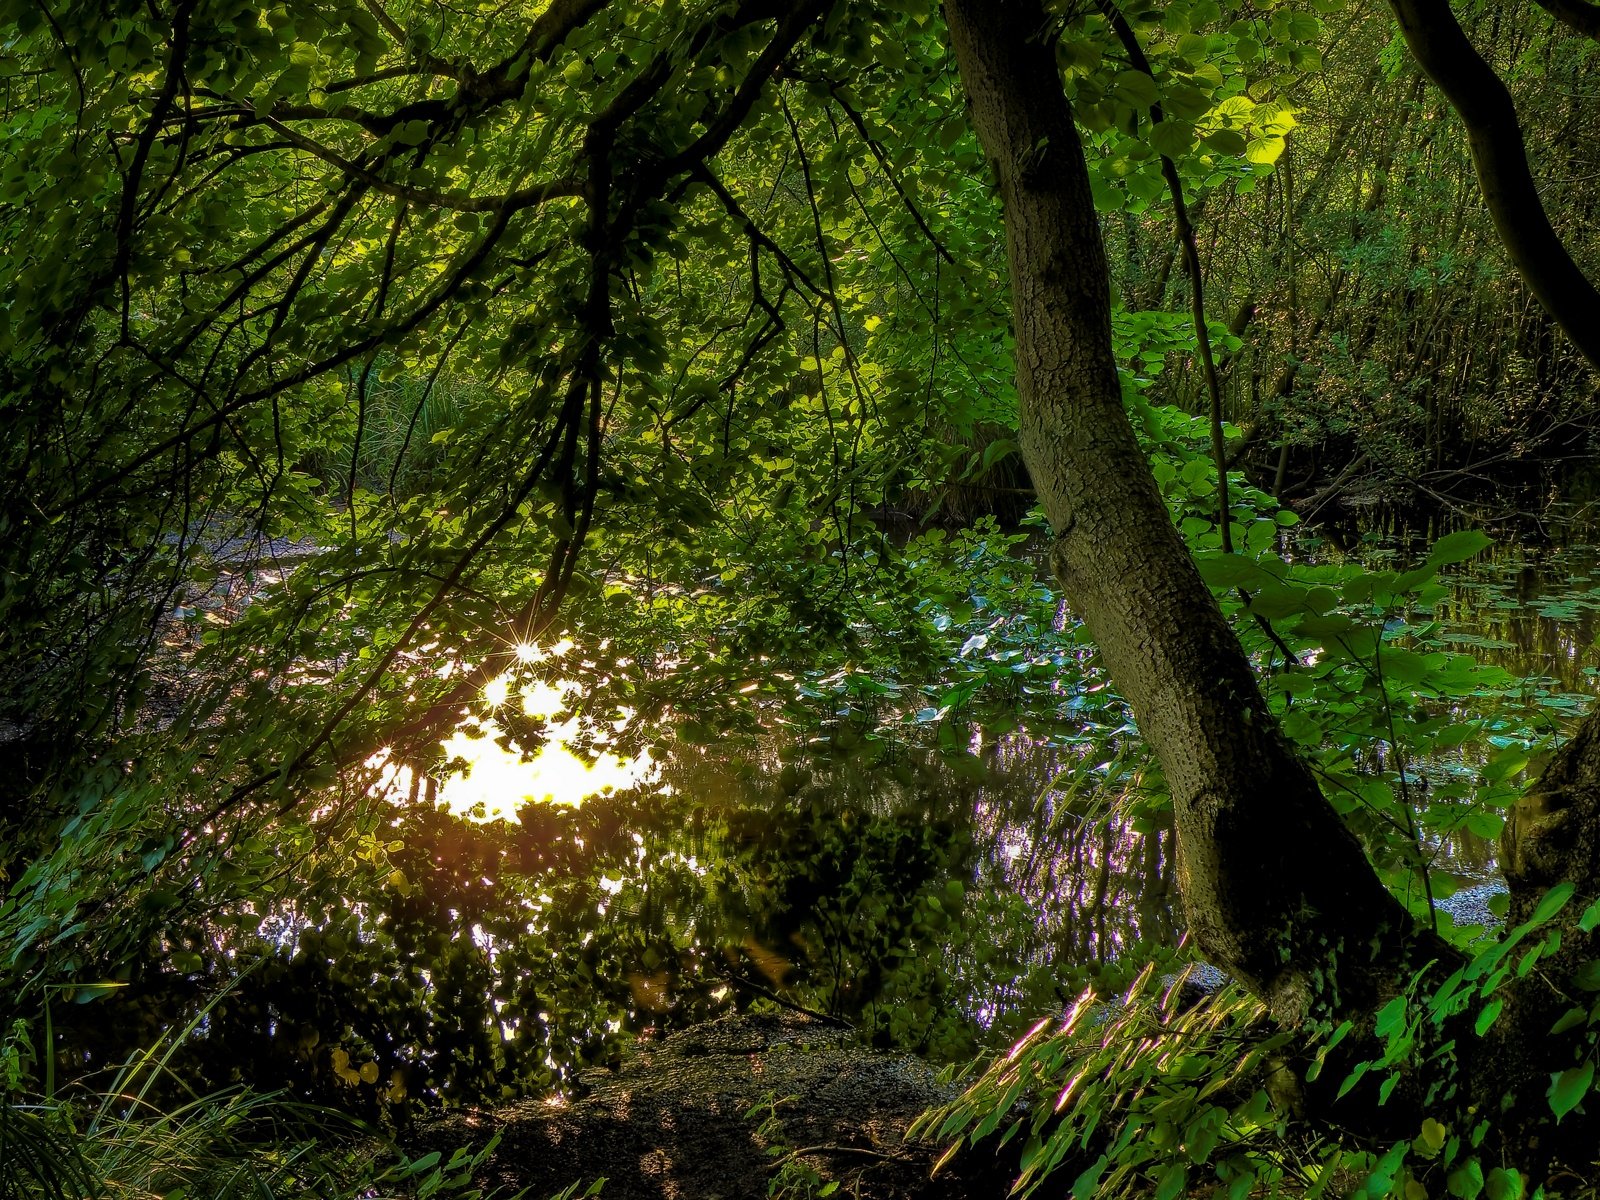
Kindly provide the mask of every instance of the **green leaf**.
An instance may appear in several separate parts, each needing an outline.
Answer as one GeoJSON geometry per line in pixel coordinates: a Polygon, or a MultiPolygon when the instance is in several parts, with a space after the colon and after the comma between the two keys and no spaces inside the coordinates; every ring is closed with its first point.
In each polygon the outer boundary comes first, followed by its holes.
{"type": "Polygon", "coordinates": [[[1513,1169],[1496,1167],[1489,1174],[1485,1182],[1486,1194],[1490,1200],[1521,1200],[1525,1190],[1525,1185],[1519,1173],[1513,1169]]]}
{"type": "Polygon", "coordinates": [[[1563,881],[1546,892],[1535,909],[1527,924],[1533,927],[1553,919],[1563,909],[1574,893],[1576,887],[1569,881],[1563,881]]]}
{"type": "Polygon", "coordinates": [[[1235,130],[1221,129],[1204,136],[1203,141],[1208,147],[1222,154],[1237,157],[1242,156],[1246,153],[1247,145],[1245,138],[1235,130]]]}
{"type": "Polygon", "coordinates": [[[1476,1159],[1470,1159],[1449,1174],[1446,1181],[1446,1187],[1450,1194],[1462,1200],[1475,1200],[1484,1189],[1484,1178],[1481,1166],[1476,1159]]]}
{"type": "Polygon", "coordinates": [[[1211,108],[1211,93],[1190,83],[1176,82],[1166,82],[1163,91],[1163,109],[1169,118],[1192,120],[1202,117],[1211,108]]]}
{"type": "Polygon", "coordinates": [[[1140,108],[1148,108],[1157,100],[1157,90],[1154,80],[1145,72],[1137,70],[1125,70],[1118,73],[1113,83],[1113,94],[1118,101],[1131,107],[1140,108]]]}
{"type": "Polygon", "coordinates": [[[1103,1154],[1079,1175],[1073,1183],[1071,1191],[1074,1200],[1090,1200],[1096,1193],[1101,1178],[1109,1162],[1107,1156],[1103,1154]]]}
{"type": "Polygon", "coordinates": [[[1152,127],[1149,137],[1150,143],[1157,152],[1169,158],[1176,159],[1188,153],[1195,146],[1195,131],[1193,123],[1189,121],[1168,118],[1157,123],[1152,127]]]}
{"type": "Polygon", "coordinates": [[[1308,614],[1295,624],[1294,629],[1305,636],[1317,638],[1339,638],[1347,634],[1354,626],[1354,622],[1347,616],[1337,613],[1331,613],[1324,615],[1308,614]]]}
{"type": "Polygon", "coordinates": [[[271,96],[286,96],[302,93],[309,88],[311,80],[311,67],[304,63],[292,63],[276,79],[271,88],[271,96]]]}
{"type": "Polygon", "coordinates": [[[1276,579],[1253,560],[1241,554],[1196,554],[1195,560],[1203,579],[1214,588],[1258,587],[1267,582],[1277,583],[1276,579]]]}
{"type": "Polygon", "coordinates": [[[1403,1163],[1408,1147],[1408,1143],[1400,1142],[1390,1148],[1376,1163],[1368,1175],[1365,1189],[1368,1196],[1377,1197],[1388,1195],[1392,1184],[1403,1163]]]}
{"type": "Polygon", "coordinates": [[[1063,37],[1058,44],[1057,53],[1058,61],[1062,67],[1085,72],[1092,71],[1099,67],[1103,57],[1103,48],[1100,42],[1093,38],[1081,38],[1063,37]]]}
{"type": "Polygon", "coordinates": [[[1429,661],[1431,657],[1410,650],[1394,649],[1385,646],[1377,664],[1386,680],[1408,687],[1416,685],[1425,679],[1434,664],[1429,661]]]}
{"type": "Polygon", "coordinates": [[[1379,1105],[1386,1105],[1401,1078],[1397,1072],[1388,1076],[1379,1087],[1378,1101],[1379,1105]]]}
{"type": "Polygon", "coordinates": [[[1286,140],[1282,137],[1254,138],[1247,143],[1246,154],[1248,161],[1260,165],[1269,165],[1276,162],[1286,147],[1286,140]]]}
{"type": "Polygon", "coordinates": [[[1568,1010],[1555,1022],[1550,1031],[1553,1036],[1569,1031],[1585,1022],[1588,1013],[1583,1007],[1576,1007],[1568,1010]]]}
{"type": "Polygon", "coordinates": [[[1443,536],[1435,543],[1430,551],[1427,562],[1436,566],[1459,562],[1473,557],[1492,544],[1492,540],[1480,530],[1461,530],[1443,536]]]}
{"type": "Polygon", "coordinates": [[[1488,1003],[1481,1011],[1475,1023],[1474,1028],[1477,1035],[1481,1037],[1485,1035],[1503,1009],[1503,999],[1495,998],[1488,1003]]]}
{"type": "Polygon", "coordinates": [[[129,986],[127,982],[112,981],[108,980],[79,985],[73,997],[74,1002],[80,1004],[86,1004],[103,998],[111,992],[129,986]]]}
{"type": "Polygon", "coordinates": [[[1494,784],[1503,782],[1526,768],[1530,761],[1530,756],[1526,751],[1514,746],[1509,746],[1492,754],[1482,769],[1482,777],[1486,783],[1494,784]]]}
{"type": "Polygon", "coordinates": [[[1583,964],[1574,975],[1574,983],[1579,987],[1587,991],[1600,991],[1600,960],[1592,960],[1583,964]]]}
{"type": "Polygon", "coordinates": [[[1336,1099],[1341,1099],[1356,1086],[1373,1065],[1372,1061],[1362,1061],[1356,1065],[1343,1081],[1336,1095],[1336,1099]]]}
{"type": "MultiPolygon", "coordinates": [[[[1467,815],[1465,827],[1468,832],[1475,836],[1488,841],[1498,838],[1504,827],[1504,817],[1491,813],[1478,812],[1467,815]]],[[[1488,900],[1489,911],[1504,919],[1508,894],[1498,893],[1488,900]],[[1496,900],[1501,901],[1500,910],[1496,910],[1496,900]]]]}
{"type": "Polygon", "coordinates": [[[1435,1158],[1444,1146],[1448,1133],[1446,1127],[1436,1119],[1430,1117],[1423,1120],[1420,1133],[1413,1143],[1413,1147],[1424,1158],[1435,1158]]]}
{"type": "Polygon", "coordinates": [[[1592,1061],[1554,1075],[1548,1092],[1549,1105],[1558,1122],[1581,1102],[1593,1083],[1594,1065],[1592,1061]]]}
{"type": "Polygon", "coordinates": [[[1577,923],[1578,928],[1584,932],[1591,932],[1600,922],[1600,898],[1588,905],[1580,917],[1577,923]]]}
{"type": "Polygon", "coordinates": [[[1375,1033],[1380,1037],[1386,1038],[1403,1026],[1405,1021],[1407,1002],[1404,994],[1393,998],[1380,1009],[1375,1020],[1375,1033]]]}
{"type": "Polygon", "coordinates": [[[430,126],[426,120],[414,119],[400,123],[390,132],[389,137],[394,144],[402,146],[412,146],[419,145],[426,137],[430,126]]]}
{"type": "Polygon", "coordinates": [[[999,461],[1012,454],[1018,450],[1018,445],[1014,440],[1006,438],[997,438],[984,447],[981,459],[982,470],[987,471],[999,461]]]}

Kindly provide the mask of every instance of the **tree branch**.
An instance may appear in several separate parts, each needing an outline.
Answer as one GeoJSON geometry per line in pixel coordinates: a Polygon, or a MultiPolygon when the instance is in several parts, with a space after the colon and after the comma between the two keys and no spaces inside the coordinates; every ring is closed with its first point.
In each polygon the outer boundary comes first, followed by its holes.
{"type": "Polygon", "coordinates": [[[1442,91],[1463,122],[1483,195],[1498,235],[1522,279],[1587,360],[1600,372],[1600,290],[1583,274],[1552,227],[1529,167],[1523,135],[1510,94],[1502,80],[1477,52],[1459,24],[1447,0],[1389,0],[1406,42],[1421,68],[1442,91]]]}
{"type": "Polygon", "coordinates": [[[1535,0],[1550,16],[1576,33],[1593,40],[1600,41],[1600,6],[1581,0],[1535,0]]]}
{"type": "Polygon", "coordinates": [[[268,115],[263,122],[298,147],[379,193],[411,202],[460,212],[501,214],[539,205],[557,197],[573,197],[582,195],[582,185],[574,177],[568,176],[500,196],[473,196],[393,183],[375,172],[345,158],[318,142],[301,134],[274,117],[268,115]]]}

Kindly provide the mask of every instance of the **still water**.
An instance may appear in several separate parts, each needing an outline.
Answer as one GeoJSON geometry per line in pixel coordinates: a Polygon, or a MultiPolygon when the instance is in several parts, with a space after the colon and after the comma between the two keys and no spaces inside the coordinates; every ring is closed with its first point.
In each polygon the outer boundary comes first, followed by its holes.
{"type": "MultiPolygon", "coordinates": [[[[1097,741],[1104,761],[1085,760],[1083,746],[1036,739],[1023,730],[992,737],[976,729],[960,755],[893,739],[847,753],[771,734],[633,756],[578,757],[562,743],[571,728],[557,724],[548,747],[531,764],[498,747],[492,736],[455,735],[448,749],[462,767],[436,783],[438,805],[516,843],[531,837],[620,838],[625,850],[594,866],[598,914],[609,921],[639,921],[682,948],[675,961],[658,951],[629,973],[641,1022],[678,1005],[677,989],[715,998],[737,988],[853,1016],[900,989],[910,996],[931,987],[909,960],[935,958],[942,972],[937,998],[985,1024],[1050,998],[1076,970],[1089,973],[1124,956],[1175,943],[1183,930],[1173,880],[1173,842],[1158,807],[1140,804],[1145,764],[1130,737],[1097,741]]],[[[1449,576],[1450,595],[1435,611],[1443,640],[1503,668],[1551,696],[1554,725],[1574,719],[1594,691],[1600,576],[1590,547],[1533,548],[1504,543],[1449,576]]],[[[1464,836],[1433,847],[1437,870],[1464,887],[1496,876],[1490,843],[1464,836]]],[[[575,681],[520,696],[503,684],[491,700],[554,717],[575,681]]],[[[1457,761],[1409,764],[1418,777],[1464,769],[1457,761]]],[[[1381,566],[1407,562],[1406,548],[1367,548],[1381,566]]]]}

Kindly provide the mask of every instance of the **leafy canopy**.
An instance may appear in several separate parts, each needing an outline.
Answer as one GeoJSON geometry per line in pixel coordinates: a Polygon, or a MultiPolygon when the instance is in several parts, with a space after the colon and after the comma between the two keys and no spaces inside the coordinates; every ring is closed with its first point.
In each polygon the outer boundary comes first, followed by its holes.
{"type": "MultiPolygon", "coordinates": [[[[556,3],[469,11],[432,3],[276,5],[180,0],[172,5],[13,4],[6,18],[0,343],[8,437],[0,461],[4,719],[26,735],[28,769],[11,786],[66,822],[67,855],[37,859],[11,909],[20,965],[92,914],[113,963],[141,944],[145,921],[109,922],[104,911],[162,913],[186,895],[171,880],[251,855],[258,820],[335,781],[355,805],[373,750],[429,763],[441,734],[527,646],[570,626],[596,633],[590,715],[605,721],[621,702],[713,702],[728,712],[751,669],[883,631],[925,659],[900,558],[860,517],[873,508],[937,506],[1015,453],[997,212],[932,5],[921,3],[556,3]],[[288,542],[318,551],[290,574],[269,561],[288,542]],[[641,672],[670,643],[676,669],[641,672]],[[237,593],[272,585],[240,614],[237,593]]],[[[1293,117],[1273,96],[1315,61],[1316,18],[1290,9],[1205,2],[1134,14],[1150,70],[1134,70],[1100,12],[1061,14],[1061,60],[1093,143],[1099,201],[1137,213],[1154,198],[1154,151],[1176,158],[1195,193],[1250,183],[1276,157],[1293,117]]]]}

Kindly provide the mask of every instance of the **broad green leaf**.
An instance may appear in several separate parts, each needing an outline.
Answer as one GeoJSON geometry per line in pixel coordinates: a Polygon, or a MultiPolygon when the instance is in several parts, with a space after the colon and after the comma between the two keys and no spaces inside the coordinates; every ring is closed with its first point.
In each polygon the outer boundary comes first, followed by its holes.
{"type": "Polygon", "coordinates": [[[1221,129],[1205,135],[1202,140],[1210,148],[1222,154],[1230,156],[1242,156],[1246,153],[1247,145],[1245,138],[1235,130],[1221,129]]]}
{"type": "Polygon", "coordinates": [[[1514,1169],[1495,1167],[1489,1174],[1485,1181],[1485,1190],[1488,1200],[1522,1200],[1525,1190],[1525,1185],[1519,1173],[1514,1169]]]}
{"type": "Polygon", "coordinates": [[[1475,1200],[1483,1191],[1485,1182],[1481,1166],[1476,1158],[1467,1161],[1447,1176],[1446,1184],[1449,1194],[1461,1200],[1475,1200]]]}
{"type": "Polygon", "coordinates": [[[1547,1096],[1550,1107],[1558,1122],[1574,1109],[1584,1098],[1592,1085],[1594,1074],[1594,1063],[1590,1061],[1553,1075],[1547,1096]]]}
{"type": "Polygon", "coordinates": [[[1416,685],[1426,678],[1431,668],[1439,664],[1433,661],[1433,657],[1402,649],[1394,649],[1385,647],[1378,661],[1378,667],[1387,681],[1407,686],[1416,685]]]}
{"type": "Polygon", "coordinates": [[[1074,1200],[1091,1200],[1096,1195],[1100,1179],[1110,1161],[1103,1153],[1091,1166],[1081,1172],[1072,1185],[1071,1193],[1074,1200]]]}
{"type": "Polygon", "coordinates": [[[1179,119],[1167,118],[1157,123],[1151,128],[1149,137],[1152,147],[1159,153],[1173,159],[1177,159],[1188,153],[1195,145],[1195,130],[1192,122],[1179,119]]]}
{"type": "Polygon", "coordinates": [[[1162,91],[1163,109],[1169,119],[1193,121],[1203,117],[1211,108],[1212,92],[1192,83],[1177,82],[1165,84],[1162,91]]]}
{"type": "Polygon", "coordinates": [[[1253,560],[1241,554],[1196,554],[1195,560],[1202,576],[1209,585],[1216,588],[1258,587],[1268,582],[1277,583],[1276,579],[1253,560]]]}
{"type": "Polygon", "coordinates": [[[1262,165],[1269,165],[1276,162],[1281,156],[1287,144],[1283,137],[1252,138],[1247,144],[1246,157],[1250,162],[1262,165]]]}
{"type": "Polygon", "coordinates": [[[1181,1162],[1173,1162],[1168,1165],[1158,1180],[1154,1195],[1155,1200],[1174,1200],[1182,1194],[1188,1178],[1187,1165],[1181,1162]]]}
{"type": "Polygon", "coordinates": [[[1431,1158],[1436,1157],[1443,1148],[1449,1132],[1444,1125],[1434,1118],[1428,1117],[1423,1120],[1419,1134],[1412,1145],[1422,1157],[1431,1158]]]}
{"type": "Polygon", "coordinates": [[[1113,83],[1113,93],[1117,100],[1131,107],[1138,108],[1149,108],[1157,99],[1157,89],[1154,80],[1145,72],[1137,70],[1125,70],[1118,73],[1113,83]]]}
{"type": "Polygon", "coordinates": [[[1529,919],[1528,925],[1536,926],[1549,921],[1559,914],[1574,894],[1575,885],[1569,881],[1562,881],[1547,891],[1541,899],[1529,919]]]}
{"type": "Polygon", "coordinates": [[[1445,565],[1463,561],[1474,557],[1491,544],[1492,540],[1480,530],[1468,529],[1446,534],[1435,542],[1428,555],[1428,563],[1435,565],[1445,565]]]}
{"type": "Polygon", "coordinates": [[[1299,620],[1293,627],[1297,632],[1309,637],[1320,638],[1339,638],[1346,635],[1353,629],[1355,624],[1351,618],[1339,613],[1330,613],[1323,615],[1310,613],[1299,620]]]}
{"type": "Polygon", "coordinates": [[[1071,37],[1063,37],[1058,41],[1057,58],[1062,67],[1082,72],[1094,71],[1100,66],[1103,56],[1103,45],[1097,38],[1071,37]]]}
{"type": "Polygon", "coordinates": [[[1404,995],[1394,997],[1380,1009],[1375,1019],[1375,1033],[1380,1037],[1387,1037],[1404,1026],[1407,1009],[1407,1001],[1404,995]]]}

